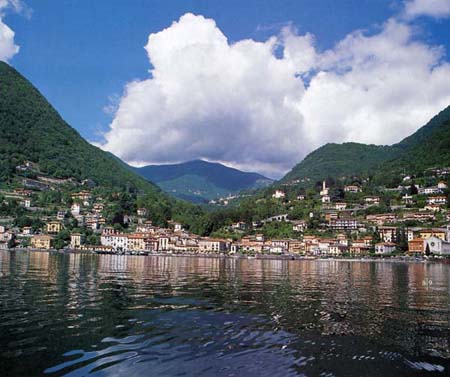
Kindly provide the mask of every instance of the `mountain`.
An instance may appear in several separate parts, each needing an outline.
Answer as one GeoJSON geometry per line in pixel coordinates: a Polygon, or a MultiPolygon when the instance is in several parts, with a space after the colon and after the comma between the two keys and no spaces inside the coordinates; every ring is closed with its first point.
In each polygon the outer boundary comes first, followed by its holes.
{"type": "Polygon", "coordinates": [[[428,168],[450,166],[450,106],[434,117],[424,126],[410,136],[398,143],[391,146],[382,146],[353,143],[333,144],[327,144],[312,152],[301,162],[294,167],[286,176],[281,179],[281,184],[309,177],[312,183],[331,177],[336,178],[363,175],[372,175],[379,181],[383,181],[383,177],[393,177],[402,173],[414,174],[419,173],[428,168]]]}
{"type": "Polygon", "coordinates": [[[269,185],[274,181],[257,173],[250,173],[231,168],[218,163],[213,163],[201,160],[196,160],[178,164],[164,165],[151,165],[133,169],[138,173],[145,178],[157,184],[167,192],[171,193],[176,197],[196,202],[202,202],[206,201],[244,190],[259,188],[269,185]]]}
{"type": "Polygon", "coordinates": [[[152,216],[162,222],[169,219],[175,214],[185,210],[198,214],[196,211],[182,203],[171,198],[158,187],[129,169],[114,156],[92,145],[82,138],[77,131],[68,125],[35,87],[13,68],[5,63],[0,62],[0,186],[4,188],[21,186],[24,175],[18,175],[16,167],[29,160],[38,171],[27,172],[29,178],[35,178],[33,174],[53,178],[69,178],[77,182],[88,180],[96,185],[96,190],[102,190],[106,193],[119,192],[132,194],[136,199],[138,194],[146,199],[141,199],[141,205],[145,204],[152,212],[152,216]]]}
{"type": "Polygon", "coordinates": [[[337,177],[359,175],[370,172],[374,168],[387,160],[395,158],[399,153],[398,149],[388,146],[369,145],[356,143],[347,143],[339,144],[329,143],[319,148],[311,153],[300,163],[295,166],[286,176],[282,178],[281,182],[288,182],[308,177],[313,182],[325,179],[329,177],[337,177]]]}

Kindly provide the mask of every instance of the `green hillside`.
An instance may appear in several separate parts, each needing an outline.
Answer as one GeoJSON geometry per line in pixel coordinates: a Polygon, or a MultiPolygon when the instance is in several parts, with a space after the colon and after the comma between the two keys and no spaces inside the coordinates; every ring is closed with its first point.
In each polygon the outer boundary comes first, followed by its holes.
{"type": "Polygon", "coordinates": [[[430,120],[427,124],[412,135],[406,138],[399,143],[391,146],[368,145],[355,143],[327,144],[311,153],[301,162],[294,167],[280,182],[284,183],[309,178],[311,183],[330,177],[335,178],[370,175],[375,177],[378,182],[383,182],[384,177],[391,177],[400,173],[415,174],[432,167],[445,166],[450,166],[450,106],[430,120]]]}
{"type": "Polygon", "coordinates": [[[95,184],[95,190],[106,193],[117,192],[127,193],[132,201],[127,202],[127,206],[145,205],[150,211],[153,219],[160,224],[172,217],[192,226],[199,233],[205,231],[200,223],[202,212],[193,206],[171,198],[158,187],[127,168],[125,164],[109,153],[103,151],[84,140],[79,133],[67,124],[36,88],[13,68],[0,61],[0,183],[1,187],[20,186],[24,174],[18,176],[17,166],[29,161],[35,165],[38,172],[27,172],[26,176],[33,179],[35,174],[55,178],[70,178],[79,183],[87,179],[95,184]]]}
{"type": "Polygon", "coordinates": [[[368,145],[355,143],[345,143],[343,144],[327,144],[321,147],[310,154],[300,163],[295,166],[280,182],[288,182],[308,177],[313,182],[331,177],[347,177],[369,173],[374,168],[386,161],[395,158],[400,153],[396,148],[385,146],[368,145]]]}
{"type": "Polygon", "coordinates": [[[159,191],[156,186],[144,180],[121,166],[108,154],[84,140],[74,129],[70,127],[32,84],[19,74],[16,70],[5,63],[0,62],[0,162],[1,166],[0,179],[4,181],[11,177],[15,172],[15,167],[27,160],[37,163],[40,169],[51,177],[66,178],[72,177],[79,181],[90,178],[100,185],[115,188],[133,188],[155,193],[159,191]]]}

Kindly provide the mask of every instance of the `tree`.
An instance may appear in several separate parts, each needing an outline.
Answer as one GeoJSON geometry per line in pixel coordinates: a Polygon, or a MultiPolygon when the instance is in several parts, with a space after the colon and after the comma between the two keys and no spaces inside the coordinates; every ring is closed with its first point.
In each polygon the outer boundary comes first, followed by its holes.
{"type": "Polygon", "coordinates": [[[427,242],[425,250],[425,254],[426,256],[430,256],[431,254],[430,248],[428,242],[427,242]]]}
{"type": "Polygon", "coordinates": [[[100,238],[99,236],[95,234],[92,234],[87,237],[87,244],[92,245],[100,245],[100,238]]]}
{"type": "Polygon", "coordinates": [[[60,231],[55,238],[54,243],[55,250],[56,249],[61,249],[68,245],[68,244],[70,240],[70,235],[69,231],[64,229],[65,230],[60,231]]]}

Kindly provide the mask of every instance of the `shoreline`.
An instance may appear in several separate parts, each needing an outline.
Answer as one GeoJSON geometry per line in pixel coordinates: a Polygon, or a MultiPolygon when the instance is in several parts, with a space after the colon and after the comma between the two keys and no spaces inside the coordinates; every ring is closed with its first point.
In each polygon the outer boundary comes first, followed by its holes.
{"type": "Polygon", "coordinates": [[[179,257],[202,258],[247,260],[269,260],[292,261],[334,261],[357,262],[385,262],[396,263],[400,262],[409,263],[435,263],[450,264],[450,260],[442,257],[432,257],[430,258],[418,256],[379,256],[351,257],[347,256],[343,257],[328,256],[285,255],[268,255],[258,254],[254,255],[236,254],[232,255],[226,254],[220,254],[176,253],[167,252],[163,253],[147,253],[143,254],[125,253],[104,253],[92,251],[71,249],[63,249],[61,250],[53,249],[14,248],[16,249],[6,249],[5,251],[21,251],[44,252],[68,254],[99,255],[108,255],[134,257],[179,257]]]}

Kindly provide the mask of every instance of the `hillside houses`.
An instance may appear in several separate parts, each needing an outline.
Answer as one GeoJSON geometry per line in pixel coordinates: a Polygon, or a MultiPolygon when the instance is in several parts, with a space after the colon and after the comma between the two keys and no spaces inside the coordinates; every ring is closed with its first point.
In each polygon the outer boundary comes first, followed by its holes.
{"type": "Polygon", "coordinates": [[[362,190],[360,186],[358,185],[348,185],[344,187],[344,192],[351,193],[358,193],[362,192],[362,190]]]}

